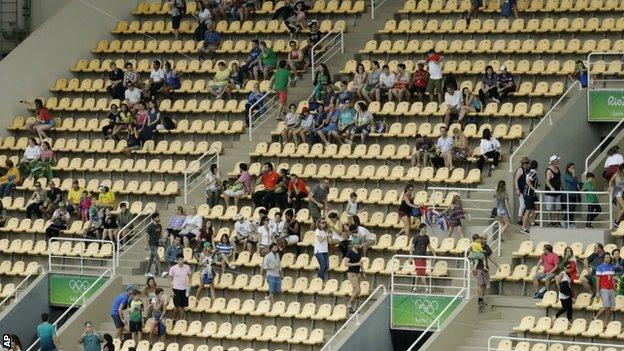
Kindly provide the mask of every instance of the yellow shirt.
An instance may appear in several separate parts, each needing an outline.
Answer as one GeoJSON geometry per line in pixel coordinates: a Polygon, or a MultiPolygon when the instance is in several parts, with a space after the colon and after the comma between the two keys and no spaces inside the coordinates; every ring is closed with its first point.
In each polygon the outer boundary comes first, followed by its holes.
{"type": "Polygon", "coordinates": [[[13,176],[15,179],[13,181],[14,184],[20,184],[21,182],[21,176],[18,168],[14,166],[8,170],[5,176],[0,177],[0,183],[1,183],[9,182],[9,177],[13,176]]]}
{"type": "Polygon", "coordinates": [[[484,252],[484,250],[482,244],[478,242],[473,242],[472,245],[472,249],[471,247],[472,252],[484,252]]]}
{"type": "Polygon", "coordinates": [[[98,203],[101,205],[113,205],[115,202],[115,196],[113,192],[111,191],[106,192],[108,193],[100,193],[98,199],[98,203]]]}
{"type": "Polygon", "coordinates": [[[212,85],[219,86],[227,85],[230,74],[230,70],[229,69],[225,69],[221,71],[217,71],[214,77],[214,84],[212,85]]]}
{"type": "Polygon", "coordinates": [[[70,203],[74,205],[78,205],[80,202],[82,194],[84,190],[83,188],[79,188],[78,190],[73,190],[75,189],[71,188],[68,191],[67,198],[70,203]]]}

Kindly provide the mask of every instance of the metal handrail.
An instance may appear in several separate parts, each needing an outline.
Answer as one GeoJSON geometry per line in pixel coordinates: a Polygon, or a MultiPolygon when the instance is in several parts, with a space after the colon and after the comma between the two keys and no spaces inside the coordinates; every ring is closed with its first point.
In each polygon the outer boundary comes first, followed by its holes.
{"type": "Polygon", "coordinates": [[[590,158],[596,153],[600,151],[604,144],[608,142],[612,134],[621,127],[624,122],[624,118],[617,123],[617,124],[607,135],[594,149],[586,158],[585,161],[585,168],[583,173],[584,175],[588,173],[589,163],[590,158]]]}
{"type": "MultiPolygon", "coordinates": [[[[328,42],[337,38],[340,38],[339,42],[340,46],[340,52],[344,54],[344,31],[339,28],[335,28],[330,31],[324,36],[312,47],[310,51],[311,61],[311,71],[312,77],[314,80],[315,73],[315,69],[316,65],[320,60],[319,58],[315,58],[315,49],[329,37],[334,35],[334,38],[331,38],[328,42]]],[[[330,48],[325,47],[324,53],[321,56],[321,58],[329,53],[332,49],[339,44],[332,43],[330,48]]],[[[333,57],[335,53],[325,61],[325,62],[329,60],[329,58],[333,57]]]]}
{"type": "Polygon", "coordinates": [[[599,349],[599,351],[605,348],[611,347],[619,350],[623,346],[620,344],[608,344],[604,343],[572,341],[556,339],[543,339],[525,338],[506,336],[490,336],[488,339],[487,351],[499,351],[498,346],[499,345],[493,346],[492,342],[496,340],[500,340],[499,342],[503,340],[515,341],[524,342],[534,342],[546,344],[546,345],[555,343],[558,344],[570,345],[589,346],[597,346],[599,349]]]}
{"type": "MultiPolygon", "coordinates": [[[[130,235],[130,233],[142,224],[147,220],[149,220],[149,216],[146,215],[153,213],[157,209],[147,206],[139,213],[129,222],[123,228],[119,230],[117,237],[116,256],[116,262],[115,267],[119,266],[119,260],[121,256],[129,250],[126,243],[130,237],[137,235],[130,235]]],[[[146,227],[144,227],[139,231],[141,231],[146,227]]]]}
{"type": "MultiPolygon", "coordinates": [[[[493,250],[497,252],[497,256],[501,256],[501,246],[502,234],[500,231],[500,224],[498,221],[494,221],[494,222],[484,229],[483,233],[487,234],[489,232],[488,238],[493,238],[493,245],[495,242],[496,246],[493,250]],[[498,227],[495,230],[494,227],[498,227]]],[[[464,257],[468,257],[469,252],[471,248],[470,244],[464,251],[464,257]]]]}
{"type": "MultiPolygon", "coordinates": [[[[609,218],[608,222],[611,229],[613,221],[613,203],[611,200],[611,195],[609,191],[562,191],[540,190],[534,190],[538,197],[537,205],[546,203],[543,198],[546,194],[559,194],[566,197],[566,205],[564,210],[563,206],[563,202],[561,202],[563,208],[559,210],[546,210],[544,206],[539,206],[540,210],[536,210],[539,214],[539,222],[541,227],[545,220],[542,216],[546,213],[551,214],[561,214],[565,215],[569,213],[570,204],[569,195],[573,194],[578,196],[585,195],[607,196],[607,201],[595,203],[581,202],[574,202],[573,204],[578,206],[585,205],[595,205],[606,206],[607,209],[600,212],[596,212],[597,215],[609,213],[609,218]]],[[[588,211],[574,211],[573,214],[582,214],[580,215],[591,213],[588,211]]],[[[583,223],[587,221],[583,219],[581,220],[568,221],[564,219],[563,222],[581,222],[583,223]]],[[[603,223],[608,221],[594,221],[594,223],[603,223]]]]}
{"type": "Polygon", "coordinates": [[[183,174],[184,178],[184,204],[186,205],[188,202],[188,195],[199,186],[199,182],[193,186],[190,185],[194,182],[190,178],[197,173],[201,173],[200,174],[199,178],[204,175],[207,171],[201,172],[202,166],[208,163],[212,162],[212,160],[216,158],[215,164],[219,165],[219,154],[208,151],[203,154],[197,159],[190,162],[188,167],[184,170],[183,174]],[[202,164],[202,159],[208,156],[211,156],[207,161],[202,164]]]}
{"type": "MultiPolygon", "coordinates": [[[[73,308],[75,308],[77,303],[82,300],[82,305],[85,306],[85,297],[89,291],[95,287],[100,280],[104,278],[104,276],[111,273],[110,269],[103,272],[84,292],[67,308],[63,314],[57,318],[53,324],[57,328],[58,323],[63,319],[71,312],[73,308]]],[[[40,338],[37,338],[26,351],[30,351],[40,342],[40,338]]],[[[93,298],[94,296],[90,297],[93,298]]]]}
{"type": "Polygon", "coordinates": [[[386,0],[382,0],[375,4],[375,0],[371,0],[371,19],[375,19],[375,8],[376,8],[382,5],[386,0]]]}
{"type": "Polygon", "coordinates": [[[116,252],[114,248],[114,242],[110,240],[89,239],[83,238],[57,237],[53,237],[48,240],[48,248],[50,248],[53,242],[67,242],[84,243],[83,249],[78,256],[56,255],[50,250],[48,254],[48,268],[51,273],[55,273],[53,267],[58,266],[52,262],[52,258],[60,258],[64,261],[58,265],[62,268],[57,272],[62,273],[62,269],[64,267],[79,268],[79,274],[84,273],[84,269],[99,269],[106,268],[99,265],[97,266],[86,266],[84,261],[110,261],[111,267],[106,270],[112,270],[113,277],[116,273],[117,260],[116,259],[116,252]],[[84,254],[86,251],[88,243],[110,244],[112,258],[100,257],[85,257],[84,254]],[[71,259],[80,259],[80,264],[76,265],[71,265],[66,262],[71,259]]]}
{"type": "Polygon", "coordinates": [[[440,319],[453,304],[455,300],[460,299],[464,289],[457,293],[453,298],[447,305],[436,317],[429,325],[410,346],[406,351],[412,351],[417,346],[421,339],[423,339],[432,328],[437,322],[437,327],[436,331],[440,331],[440,319]]]}
{"type": "Polygon", "coordinates": [[[352,320],[355,319],[355,324],[356,326],[360,325],[359,314],[363,308],[379,290],[383,290],[382,296],[387,295],[387,290],[385,285],[381,284],[376,288],[358,308],[332,336],[325,344],[321,349],[321,351],[330,351],[332,350],[331,346],[331,342],[335,339],[338,334],[341,333],[352,320]]]}
{"type": "MultiPolygon", "coordinates": [[[[458,193],[462,199],[462,203],[468,203],[473,205],[473,207],[463,206],[463,208],[468,214],[470,220],[490,220],[490,217],[493,199],[473,199],[466,196],[462,196],[462,192],[468,195],[473,192],[478,193],[495,193],[495,189],[481,188],[446,187],[431,186],[427,188],[428,193],[430,190],[432,195],[436,192],[441,192],[445,193],[454,192],[458,193]],[[484,217],[477,216],[472,212],[480,212],[484,213],[484,217]]],[[[439,205],[432,201],[433,209],[439,208],[439,205]]]]}
{"type": "Polygon", "coordinates": [[[18,285],[14,287],[14,290],[3,299],[0,303],[0,307],[2,307],[14,294],[16,298],[17,297],[17,293],[19,288],[33,276],[39,270],[41,270],[41,274],[45,274],[45,269],[42,265],[38,265],[36,269],[27,275],[18,285]]]}
{"type": "Polygon", "coordinates": [[[268,90],[260,99],[250,106],[247,118],[248,118],[248,127],[249,141],[252,141],[253,131],[265,122],[268,117],[263,117],[269,114],[269,111],[275,107],[278,103],[270,104],[277,101],[277,97],[272,90],[268,90]],[[255,107],[263,103],[264,111],[257,110],[254,113],[255,107]],[[254,122],[259,122],[255,127],[254,126],[254,122]]]}
{"type": "Polygon", "coordinates": [[[513,160],[518,152],[525,143],[529,140],[531,136],[540,126],[548,117],[549,125],[553,125],[552,119],[551,115],[557,106],[559,105],[572,89],[576,85],[580,86],[579,87],[578,91],[582,90],[582,84],[577,80],[571,84],[565,92],[555,103],[547,113],[533,129],[521,142],[513,153],[509,156],[509,171],[510,173],[514,171],[513,160]]]}

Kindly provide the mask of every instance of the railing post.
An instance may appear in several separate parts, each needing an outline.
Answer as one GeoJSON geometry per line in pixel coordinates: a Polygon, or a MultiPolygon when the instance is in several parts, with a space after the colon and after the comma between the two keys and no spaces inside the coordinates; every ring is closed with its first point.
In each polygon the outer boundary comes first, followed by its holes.
{"type": "Polygon", "coordinates": [[[184,176],[184,204],[186,205],[188,202],[188,175],[185,171],[184,176]]]}
{"type": "Polygon", "coordinates": [[[375,19],[375,9],[374,0],[371,0],[371,19],[375,19]]]}
{"type": "Polygon", "coordinates": [[[543,201],[543,194],[541,193],[539,193],[540,214],[540,220],[539,218],[540,225],[538,226],[543,227],[543,214],[545,206],[544,202],[543,201]]]}

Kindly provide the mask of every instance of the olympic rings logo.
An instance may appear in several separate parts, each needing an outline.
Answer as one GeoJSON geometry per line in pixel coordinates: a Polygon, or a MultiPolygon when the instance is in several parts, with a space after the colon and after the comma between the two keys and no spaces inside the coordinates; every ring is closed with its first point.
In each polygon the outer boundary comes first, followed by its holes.
{"type": "Polygon", "coordinates": [[[90,286],[91,285],[89,281],[85,280],[75,280],[73,279],[69,281],[69,285],[70,291],[71,289],[73,293],[83,293],[87,291],[87,290],[90,286]]]}
{"type": "Polygon", "coordinates": [[[432,315],[438,310],[439,306],[438,302],[436,301],[432,301],[418,299],[414,301],[414,305],[418,311],[425,314],[432,315]]]}

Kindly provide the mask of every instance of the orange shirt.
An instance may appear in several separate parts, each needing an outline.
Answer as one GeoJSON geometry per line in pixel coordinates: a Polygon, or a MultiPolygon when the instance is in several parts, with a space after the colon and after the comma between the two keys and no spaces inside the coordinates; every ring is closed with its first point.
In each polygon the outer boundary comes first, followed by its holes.
{"type": "Polygon", "coordinates": [[[263,185],[266,190],[271,190],[275,188],[280,178],[279,173],[274,171],[272,171],[261,175],[261,181],[263,185]]]}

